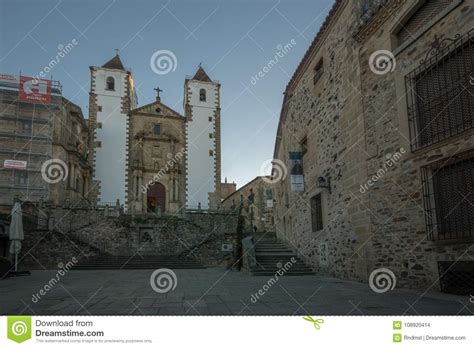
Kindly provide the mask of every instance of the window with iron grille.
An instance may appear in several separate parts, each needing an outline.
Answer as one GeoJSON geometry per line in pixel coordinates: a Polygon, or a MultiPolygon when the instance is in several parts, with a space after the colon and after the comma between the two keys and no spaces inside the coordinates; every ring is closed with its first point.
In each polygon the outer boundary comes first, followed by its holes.
{"type": "Polygon", "coordinates": [[[416,33],[426,24],[433,19],[456,0],[425,0],[419,7],[408,19],[397,34],[397,40],[398,46],[408,41],[412,38],[414,38],[416,33]]]}
{"type": "Polygon", "coordinates": [[[322,201],[321,194],[318,194],[311,198],[311,210],[312,230],[315,231],[319,231],[323,229],[323,222],[322,205],[322,201]]]}
{"type": "Polygon", "coordinates": [[[406,76],[407,102],[410,127],[411,149],[414,151],[432,145],[470,129],[474,128],[474,36],[474,28],[462,36],[458,36],[454,39],[437,40],[439,50],[428,52],[427,59],[422,61],[419,67],[406,76]]]}
{"type": "Polygon", "coordinates": [[[474,150],[454,156],[448,160],[443,160],[421,168],[423,188],[423,195],[425,210],[425,216],[427,228],[428,240],[456,240],[470,238],[474,238],[474,150]]]}
{"type": "Polygon", "coordinates": [[[16,184],[20,186],[26,186],[28,183],[28,172],[24,171],[15,171],[16,184]]]}

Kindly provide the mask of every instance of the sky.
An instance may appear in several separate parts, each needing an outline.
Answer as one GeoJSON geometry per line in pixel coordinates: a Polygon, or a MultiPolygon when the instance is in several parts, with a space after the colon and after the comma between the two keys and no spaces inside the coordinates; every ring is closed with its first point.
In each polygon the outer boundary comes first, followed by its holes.
{"type": "Polygon", "coordinates": [[[269,174],[268,162],[272,159],[276,133],[284,89],[329,11],[335,0],[234,0],[211,1],[207,0],[157,1],[145,0],[132,1],[112,0],[7,0],[0,0],[0,73],[36,76],[54,59],[61,48],[71,43],[73,47],[58,63],[46,77],[61,82],[64,96],[81,107],[86,118],[88,114],[88,95],[90,87],[90,66],[100,66],[113,57],[118,48],[122,63],[133,72],[140,106],[153,102],[157,93],[152,89],[160,86],[162,102],[183,114],[183,89],[186,76],[193,75],[200,63],[212,79],[221,82],[221,118],[222,180],[236,181],[238,188],[259,175],[269,174]],[[166,69],[157,69],[156,60],[150,62],[152,56],[159,51],[172,52],[172,70],[165,74],[166,69]]]}

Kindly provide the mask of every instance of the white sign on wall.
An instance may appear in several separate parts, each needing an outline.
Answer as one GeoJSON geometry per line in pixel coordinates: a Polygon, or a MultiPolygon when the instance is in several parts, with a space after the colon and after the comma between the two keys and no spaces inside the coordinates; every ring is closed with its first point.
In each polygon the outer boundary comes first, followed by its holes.
{"type": "Polygon", "coordinates": [[[4,160],[4,168],[9,169],[27,170],[27,161],[11,160],[4,160]]]}

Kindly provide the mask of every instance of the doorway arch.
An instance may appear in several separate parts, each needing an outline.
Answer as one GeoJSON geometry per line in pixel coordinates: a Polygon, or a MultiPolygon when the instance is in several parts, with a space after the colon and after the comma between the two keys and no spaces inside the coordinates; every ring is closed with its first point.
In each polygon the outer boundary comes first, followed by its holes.
{"type": "Polygon", "coordinates": [[[157,212],[159,206],[162,213],[166,211],[166,190],[164,185],[160,183],[156,182],[147,190],[147,212],[157,212]]]}

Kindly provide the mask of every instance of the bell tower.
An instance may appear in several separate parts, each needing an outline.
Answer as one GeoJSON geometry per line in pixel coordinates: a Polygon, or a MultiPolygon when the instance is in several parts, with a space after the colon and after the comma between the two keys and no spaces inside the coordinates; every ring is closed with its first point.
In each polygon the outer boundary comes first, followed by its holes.
{"type": "Polygon", "coordinates": [[[91,86],[89,100],[89,119],[93,133],[95,149],[93,162],[94,168],[94,180],[99,181],[98,202],[102,204],[115,204],[117,198],[126,208],[127,198],[127,177],[128,155],[127,151],[128,141],[129,111],[137,106],[136,95],[131,72],[124,68],[118,53],[101,67],[91,66],[91,86]]]}
{"type": "Polygon", "coordinates": [[[185,91],[184,106],[186,121],[186,208],[216,209],[220,204],[221,160],[220,129],[220,83],[211,79],[200,65],[193,78],[185,80],[185,91]]]}

